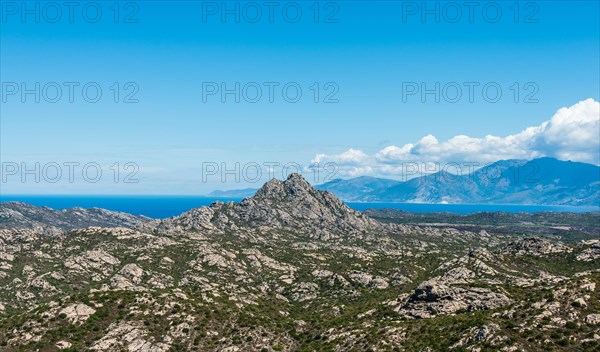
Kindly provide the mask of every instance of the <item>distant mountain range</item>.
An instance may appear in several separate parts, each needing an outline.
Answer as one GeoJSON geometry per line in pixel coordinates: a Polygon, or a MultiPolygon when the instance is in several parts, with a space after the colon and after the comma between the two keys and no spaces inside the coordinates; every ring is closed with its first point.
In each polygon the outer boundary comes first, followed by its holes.
{"type": "Polygon", "coordinates": [[[243,188],[245,189],[225,190],[215,190],[206,196],[213,197],[237,198],[245,198],[250,197],[255,194],[258,189],[256,188],[243,188]]]}
{"type": "MultiPolygon", "coordinates": [[[[559,160],[547,157],[530,160],[507,160],[499,161],[468,174],[460,176],[445,172],[440,172],[421,177],[414,178],[405,182],[394,180],[364,176],[346,180],[338,179],[316,186],[317,189],[329,191],[346,202],[392,202],[415,203],[436,203],[507,204],[566,205],[600,205],[600,167],[592,164],[559,160]]],[[[257,189],[248,188],[242,190],[220,191],[213,192],[208,196],[221,197],[251,197],[257,189]]]]}

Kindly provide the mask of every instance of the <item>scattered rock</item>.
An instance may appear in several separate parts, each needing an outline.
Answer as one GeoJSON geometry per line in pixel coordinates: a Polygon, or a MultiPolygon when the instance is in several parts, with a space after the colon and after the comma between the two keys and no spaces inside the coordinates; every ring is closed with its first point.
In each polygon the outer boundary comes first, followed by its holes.
{"type": "Polygon", "coordinates": [[[589,324],[600,324],[600,314],[590,314],[585,317],[585,322],[589,324]]]}
{"type": "Polygon", "coordinates": [[[454,287],[439,283],[435,281],[427,281],[418,286],[414,293],[403,303],[398,306],[396,310],[403,316],[418,318],[430,318],[442,314],[451,314],[463,311],[469,311],[491,309],[497,308],[511,304],[512,300],[502,293],[497,293],[485,288],[470,288],[454,287]]]}
{"type": "Polygon", "coordinates": [[[505,247],[505,252],[520,255],[524,255],[543,256],[555,253],[567,253],[572,251],[572,248],[560,243],[554,243],[540,238],[532,237],[525,238],[512,242],[505,247]]]}
{"type": "Polygon", "coordinates": [[[59,316],[63,314],[69,322],[73,324],[82,322],[88,319],[90,315],[95,314],[96,310],[82,303],[75,303],[77,304],[72,304],[59,311],[59,316]]]}

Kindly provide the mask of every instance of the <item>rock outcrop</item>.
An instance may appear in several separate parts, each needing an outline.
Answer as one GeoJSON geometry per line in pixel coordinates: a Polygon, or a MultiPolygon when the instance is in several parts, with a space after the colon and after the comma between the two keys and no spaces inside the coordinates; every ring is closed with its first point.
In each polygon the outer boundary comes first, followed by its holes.
{"type": "Polygon", "coordinates": [[[600,242],[596,242],[590,247],[585,249],[578,254],[577,255],[576,259],[579,261],[589,262],[594,261],[600,259],[600,242]]]}
{"type": "Polygon", "coordinates": [[[292,174],[284,181],[274,179],[268,182],[251,197],[245,199],[238,203],[229,202],[227,203],[217,202],[208,207],[203,207],[189,211],[176,217],[148,224],[161,233],[183,231],[198,231],[222,233],[227,232],[242,232],[247,228],[293,233],[305,235],[315,238],[328,239],[340,236],[359,235],[381,231],[385,226],[363,214],[350,208],[329,192],[316,190],[303,178],[297,174],[292,174]]]}
{"type": "Polygon", "coordinates": [[[454,286],[450,286],[434,281],[426,281],[419,285],[411,296],[402,304],[398,306],[396,310],[403,316],[417,318],[430,318],[442,314],[451,314],[463,311],[469,311],[493,309],[505,306],[511,304],[513,301],[503,293],[497,293],[485,288],[470,287],[466,288],[454,286]]]}
{"type": "Polygon", "coordinates": [[[506,246],[505,251],[511,253],[518,255],[524,255],[543,256],[556,253],[572,252],[572,248],[559,243],[554,243],[540,238],[532,237],[528,238],[524,238],[513,242],[506,246]]]}

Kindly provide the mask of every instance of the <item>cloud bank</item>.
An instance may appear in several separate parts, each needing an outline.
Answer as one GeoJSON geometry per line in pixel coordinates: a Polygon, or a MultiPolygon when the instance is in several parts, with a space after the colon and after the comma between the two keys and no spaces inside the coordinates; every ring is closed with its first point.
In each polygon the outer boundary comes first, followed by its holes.
{"type": "Polygon", "coordinates": [[[501,137],[490,135],[480,138],[458,135],[446,141],[440,142],[434,135],[427,135],[415,143],[409,143],[399,147],[394,145],[385,147],[373,155],[352,148],[340,154],[329,155],[325,154],[317,154],[311,162],[320,164],[335,163],[339,168],[339,175],[353,177],[364,175],[380,175],[392,176],[406,173],[406,165],[418,163],[422,173],[439,172],[439,165],[451,163],[466,164],[476,163],[481,166],[495,161],[509,159],[530,159],[547,156],[563,160],[572,160],[600,165],[600,103],[590,98],[568,107],[559,109],[551,119],[537,126],[527,128],[516,134],[501,137]]]}

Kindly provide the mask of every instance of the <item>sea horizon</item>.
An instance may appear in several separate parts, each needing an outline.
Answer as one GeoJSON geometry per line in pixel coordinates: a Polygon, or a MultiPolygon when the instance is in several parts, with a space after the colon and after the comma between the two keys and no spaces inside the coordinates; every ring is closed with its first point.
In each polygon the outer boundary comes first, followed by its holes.
{"type": "MultiPolygon", "coordinates": [[[[239,202],[245,198],[239,197],[215,197],[191,195],[22,195],[0,195],[0,203],[14,201],[21,202],[36,206],[44,206],[58,210],[77,207],[86,208],[99,208],[159,219],[175,216],[191,209],[209,205],[218,201],[226,202],[230,201],[239,202]]],[[[406,203],[384,202],[343,202],[351,208],[360,211],[368,209],[380,209],[389,208],[414,213],[441,213],[472,214],[482,212],[524,213],[551,212],[566,212],[579,213],[600,211],[600,206],[541,205],[527,204],[478,204],[456,203],[406,203]]]]}

